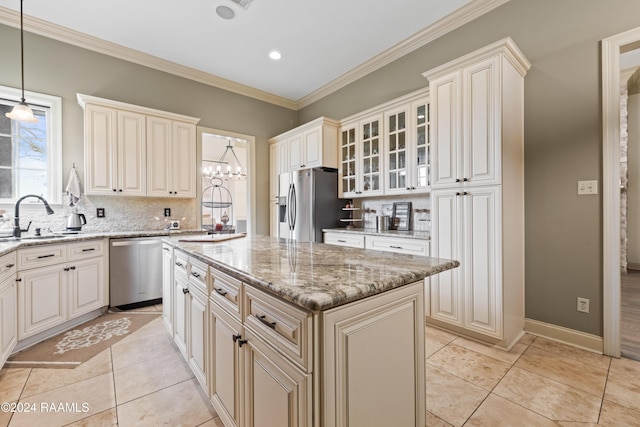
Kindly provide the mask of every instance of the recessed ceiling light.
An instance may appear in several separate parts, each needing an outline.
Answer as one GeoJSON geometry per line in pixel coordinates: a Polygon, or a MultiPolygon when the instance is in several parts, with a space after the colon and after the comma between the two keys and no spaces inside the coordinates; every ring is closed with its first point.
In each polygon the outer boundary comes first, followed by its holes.
{"type": "Polygon", "coordinates": [[[275,50],[274,50],[269,53],[269,57],[274,60],[278,60],[281,59],[282,55],[279,51],[275,50]]]}
{"type": "Polygon", "coordinates": [[[229,7],[225,6],[219,6],[216,8],[216,12],[218,16],[224,19],[230,19],[234,18],[235,14],[234,10],[229,7]]]}

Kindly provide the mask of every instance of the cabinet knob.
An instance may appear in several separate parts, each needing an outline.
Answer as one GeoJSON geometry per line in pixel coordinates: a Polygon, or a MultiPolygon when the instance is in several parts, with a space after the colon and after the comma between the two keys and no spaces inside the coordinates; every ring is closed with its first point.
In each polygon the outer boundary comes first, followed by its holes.
{"type": "Polygon", "coordinates": [[[240,339],[238,340],[237,340],[239,347],[241,347],[248,342],[247,341],[246,339],[240,339]]]}
{"type": "Polygon", "coordinates": [[[183,288],[182,290],[183,294],[187,294],[189,293],[189,289],[187,288],[183,288]]]}
{"type": "Polygon", "coordinates": [[[462,181],[458,178],[456,178],[455,182],[459,182],[462,181]]]}
{"type": "Polygon", "coordinates": [[[117,191],[114,187],[113,192],[117,192],[117,191]]]}
{"type": "Polygon", "coordinates": [[[468,182],[470,180],[467,178],[463,178],[464,183],[465,182],[468,182]]]}
{"type": "Polygon", "coordinates": [[[70,269],[71,268],[67,267],[62,270],[66,271],[69,271],[70,269]]]}
{"type": "Polygon", "coordinates": [[[122,192],[124,190],[120,189],[119,188],[118,192],[122,192]]]}
{"type": "Polygon", "coordinates": [[[236,342],[242,338],[243,337],[239,334],[235,335],[232,336],[234,342],[236,342]]]}

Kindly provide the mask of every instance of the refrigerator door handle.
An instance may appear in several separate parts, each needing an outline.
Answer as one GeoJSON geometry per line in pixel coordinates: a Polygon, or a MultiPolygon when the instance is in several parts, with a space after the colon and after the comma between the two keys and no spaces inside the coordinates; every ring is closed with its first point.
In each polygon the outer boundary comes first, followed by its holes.
{"type": "Polygon", "coordinates": [[[292,230],[292,200],[292,188],[293,184],[290,183],[289,186],[287,197],[287,224],[290,231],[292,230]]]}
{"type": "Polygon", "coordinates": [[[295,229],[297,213],[296,196],[295,184],[291,184],[292,191],[292,195],[290,204],[292,207],[291,226],[291,230],[295,229]]]}

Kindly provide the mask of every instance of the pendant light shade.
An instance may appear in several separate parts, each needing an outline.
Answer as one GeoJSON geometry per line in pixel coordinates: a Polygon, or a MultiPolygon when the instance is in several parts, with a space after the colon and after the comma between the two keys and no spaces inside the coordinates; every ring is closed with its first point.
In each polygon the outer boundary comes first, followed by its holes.
{"type": "Polygon", "coordinates": [[[21,102],[14,107],[11,112],[5,114],[9,119],[21,122],[37,122],[37,118],[35,117],[33,112],[26,102],[24,96],[24,39],[23,34],[24,30],[23,19],[23,0],[20,0],[20,29],[21,51],[21,81],[22,85],[21,87],[22,93],[21,102]]]}

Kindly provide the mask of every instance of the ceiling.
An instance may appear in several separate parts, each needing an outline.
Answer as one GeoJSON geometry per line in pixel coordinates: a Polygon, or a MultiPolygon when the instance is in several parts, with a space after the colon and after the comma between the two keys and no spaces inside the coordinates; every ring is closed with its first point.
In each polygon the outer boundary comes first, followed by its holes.
{"type": "MultiPolygon", "coordinates": [[[[369,0],[255,0],[245,9],[236,3],[242,0],[113,0],[106,2],[79,0],[25,0],[23,5],[25,18],[25,30],[136,62],[293,109],[298,109],[457,27],[504,3],[509,0],[400,0],[373,2],[369,0]],[[226,6],[235,12],[234,19],[222,19],[215,11],[218,6],[226,6]],[[274,62],[268,55],[274,48],[282,53],[282,59],[274,62]]],[[[20,0],[0,0],[0,23],[19,27],[20,0]]]]}

